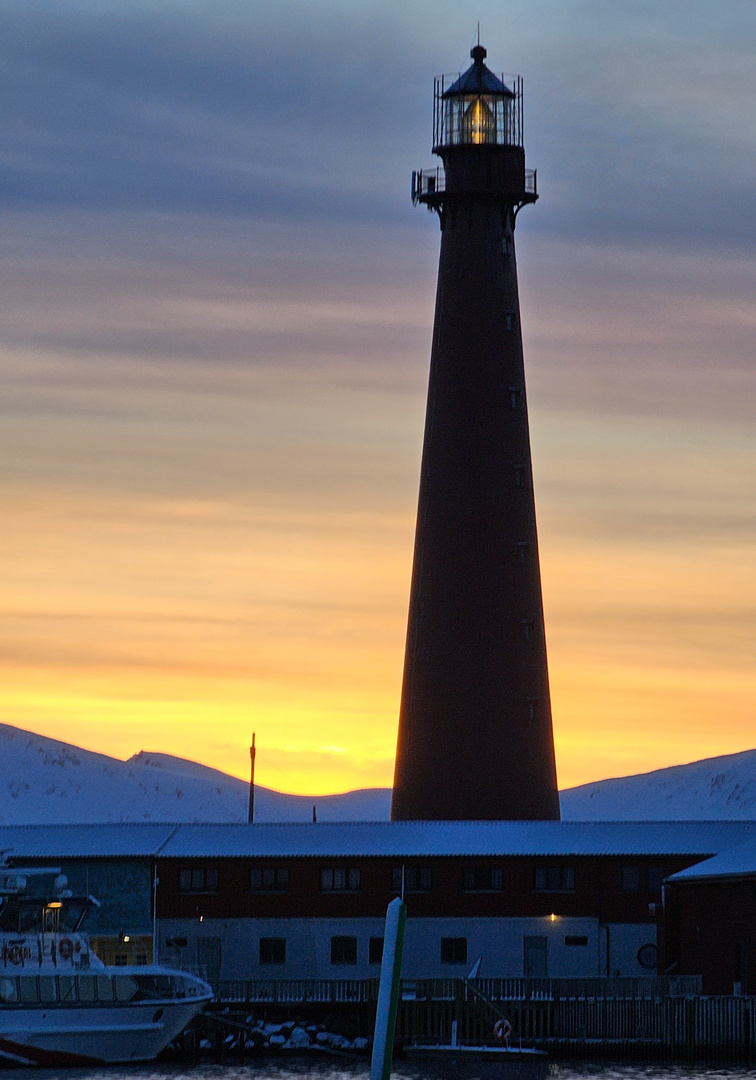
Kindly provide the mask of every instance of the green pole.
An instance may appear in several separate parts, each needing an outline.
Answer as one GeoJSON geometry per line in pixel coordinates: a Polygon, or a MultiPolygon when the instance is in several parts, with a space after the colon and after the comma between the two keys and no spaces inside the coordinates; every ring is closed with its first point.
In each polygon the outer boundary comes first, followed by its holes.
{"type": "Polygon", "coordinates": [[[404,902],[398,897],[390,902],[387,909],[378,999],[373,1044],[370,1080],[390,1080],[393,1048],[399,1001],[403,942],[407,911],[404,902]]]}

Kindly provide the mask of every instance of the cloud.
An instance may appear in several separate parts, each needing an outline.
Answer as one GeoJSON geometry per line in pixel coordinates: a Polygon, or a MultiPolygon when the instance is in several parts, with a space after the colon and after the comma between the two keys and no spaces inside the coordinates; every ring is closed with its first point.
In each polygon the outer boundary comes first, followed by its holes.
{"type": "MultiPolygon", "coordinates": [[[[429,163],[432,75],[465,64],[475,28],[468,11],[448,2],[302,2],[269,6],[240,2],[7,2],[0,9],[0,85],[6,105],[0,162],[3,469],[6,676],[3,717],[33,728],[64,724],[92,746],[106,733],[128,755],[142,742],[175,742],[218,764],[236,740],[244,761],[252,712],[269,744],[279,748],[277,784],[313,788],[305,775],[323,746],[353,747],[321,768],[387,783],[395,728],[439,236],[437,220],[409,205],[409,170],[429,163]],[[207,732],[227,731],[226,750],[209,747],[207,732]],[[374,768],[358,745],[368,731],[374,768]]],[[[525,71],[527,164],[538,167],[541,200],[518,217],[517,243],[547,616],[563,772],[586,781],[623,754],[648,753],[637,769],[716,751],[711,719],[726,699],[732,750],[753,716],[744,642],[752,610],[717,568],[728,561],[747,577],[755,525],[747,494],[753,466],[753,190],[754,9],[751,3],[513,0],[503,20],[499,0],[483,0],[480,17],[492,67],[525,71]],[[609,715],[617,735],[589,754],[609,715]]]]}

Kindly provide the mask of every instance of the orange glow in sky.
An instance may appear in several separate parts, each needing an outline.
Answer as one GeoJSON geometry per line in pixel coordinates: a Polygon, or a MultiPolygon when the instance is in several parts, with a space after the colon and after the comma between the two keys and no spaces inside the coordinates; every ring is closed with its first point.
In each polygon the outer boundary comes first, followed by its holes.
{"type": "MultiPolygon", "coordinates": [[[[439,240],[438,221],[409,203],[409,171],[431,163],[432,75],[466,61],[470,13],[458,4],[193,4],[147,0],[141,5],[41,5],[36,33],[22,4],[0,7],[0,29],[12,55],[0,177],[3,252],[0,275],[0,721],[125,759],[141,749],[181,755],[246,778],[253,731],[259,784],[290,792],[320,794],[392,783],[439,240]]],[[[518,215],[516,240],[553,714],[560,787],[746,750],[756,741],[754,472],[756,468],[752,162],[756,68],[740,5],[514,2],[481,1],[492,67],[526,72],[526,162],[538,170],[539,202],[518,215]]]]}

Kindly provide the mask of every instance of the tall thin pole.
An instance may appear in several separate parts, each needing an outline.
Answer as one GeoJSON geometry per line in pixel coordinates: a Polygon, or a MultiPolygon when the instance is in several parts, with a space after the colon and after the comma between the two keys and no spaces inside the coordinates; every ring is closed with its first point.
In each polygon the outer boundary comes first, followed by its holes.
{"type": "Polygon", "coordinates": [[[397,897],[389,903],[386,916],[383,949],[370,1074],[370,1080],[390,1080],[395,1030],[399,1004],[403,945],[407,911],[403,900],[397,897]]]}
{"type": "Polygon", "coordinates": [[[250,749],[250,775],[249,792],[248,815],[248,822],[253,824],[254,818],[255,773],[255,759],[256,755],[255,742],[255,733],[253,733],[250,749]]]}

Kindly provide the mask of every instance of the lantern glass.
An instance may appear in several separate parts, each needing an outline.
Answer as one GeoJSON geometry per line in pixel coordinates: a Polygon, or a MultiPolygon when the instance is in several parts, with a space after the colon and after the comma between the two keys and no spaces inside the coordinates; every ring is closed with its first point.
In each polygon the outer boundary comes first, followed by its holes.
{"type": "Polygon", "coordinates": [[[463,143],[479,144],[496,142],[496,125],[495,116],[486,98],[482,97],[474,97],[468,104],[463,116],[462,127],[462,139],[463,143]]]}
{"type": "Polygon", "coordinates": [[[442,104],[442,118],[443,144],[450,145],[506,144],[508,140],[508,130],[510,111],[510,103],[508,99],[499,96],[478,94],[449,97],[442,104]]]}

